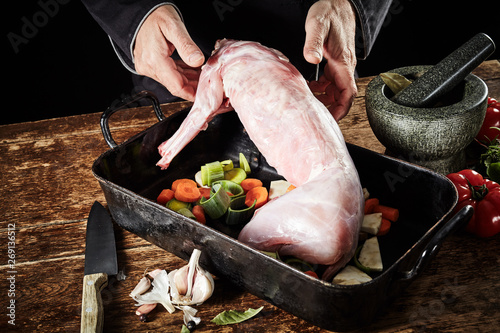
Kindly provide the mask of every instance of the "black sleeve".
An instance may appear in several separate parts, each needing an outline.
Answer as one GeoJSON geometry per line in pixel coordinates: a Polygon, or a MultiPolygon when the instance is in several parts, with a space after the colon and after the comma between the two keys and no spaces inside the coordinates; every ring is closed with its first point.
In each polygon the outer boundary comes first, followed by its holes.
{"type": "Polygon", "coordinates": [[[173,4],[173,2],[168,2],[160,0],[88,0],[81,0],[92,16],[108,35],[115,50],[124,66],[135,73],[132,54],[132,44],[139,29],[144,19],[155,9],[159,6],[165,4],[173,4]]]}
{"type": "Polygon", "coordinates": [[[356,42],[356,53],[357,57],[363,59],[367,57],[383,24],[388,11],[393,0],[350,0],[354,7],[357,15],[356,42]]]}

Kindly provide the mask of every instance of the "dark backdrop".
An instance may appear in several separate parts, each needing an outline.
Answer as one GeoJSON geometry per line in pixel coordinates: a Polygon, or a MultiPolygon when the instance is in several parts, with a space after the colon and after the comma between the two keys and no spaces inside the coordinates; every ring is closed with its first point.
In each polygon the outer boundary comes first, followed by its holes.
{"type": "MultiPolygon", "coordinates": [[[[4,15],[7,19],[4,25],[4,49],[7,55],[2,65],[6,69],[4,97],[5,102],[1,116],[1,124],[42,119],[83,113],[100,112],[119,99],[130,94],[133,88],[129,72],[123,68],[112,49],[107,36],[93,20],[79,0],[31,0],[25,1],[9,2],[4,15]]],[[[500,27],[498,21],[498,5],[492,9],[494,1],[479,0],[474,2],[395,0],[374,48],[367,60],[359,61],[358,70],[360,76],[375,75],[383,71],[402,66],[420,64],[435,64],[460,45],[478,32],[486,32],[500,45],[500,27]]],[[[500,59],[498,49],[492,58],[500,59]]]]}

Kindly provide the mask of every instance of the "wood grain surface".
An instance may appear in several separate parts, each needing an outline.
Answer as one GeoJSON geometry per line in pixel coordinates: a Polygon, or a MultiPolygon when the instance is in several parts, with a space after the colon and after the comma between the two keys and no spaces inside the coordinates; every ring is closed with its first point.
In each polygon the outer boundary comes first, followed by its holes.
{"type": "MultiPolygon", "coordinates": [[[[0,126],[1,244],[1,309],[0,332],[79,332],[85,245],[86,220],[93,202],[97,200],[105,205],[105,200],[99,185],[91,173],[91,166],[97,157],[108,149],[100,130],[99,123],[101,112],[82,115],[0,126]]],[[[500,325],[500,235],[484,240],[461,232],[446,239],[438,255],[420,277],[406,289],[402,295],[380,313],[372,324],[361,331],[387,332],[498,332],[500,325]]],[[[107,286],[102,292],[104,311],[104,332],[181,332],[182,312],[170,314],[160,306],[149,316],[149,322],[140,322],[135,314],[136,307],[129,294],[146,270],[161,268],[169,271],[186,264],[183,260],[114,225],[118,259],[118,269],[126,278],[122,281],[111,275],[107,286]]],[[[202,321],[195,332],[326,332],[234,286],[228,281],[216,278],[214,295],[206,302],[197,308],[202,321]],[[264,306],[264,310],[255,318],[244,323],[227,326],[217,326],[209,321],[220,312],[232,309],[241,311],[264,306]]],[[[382,153],[386,150],[375,137],[367,121],[364,100],[365,87],[372,78],[362,78],[357,81],[359,93],[349,114],[339,123],[346,141],[382,153]]],[[[141,107],[118,112],[112,116],[110,124],[115,140],[119,143],[154,124],[156,119],[150,107],[141,107]]],[[[484,63],[474,72],[488,84],[490,96],[500,99],[500,64],[496,59],[484,63]]],[[[184,101],[161,106],[167,116],[191,104],[184,101]]]]}

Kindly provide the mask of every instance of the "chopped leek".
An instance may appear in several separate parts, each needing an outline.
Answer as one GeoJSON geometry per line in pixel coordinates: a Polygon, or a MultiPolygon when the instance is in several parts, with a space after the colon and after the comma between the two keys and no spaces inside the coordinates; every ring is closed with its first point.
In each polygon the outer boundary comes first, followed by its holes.
{"type": "Polygon", "coordinates": [[[189,218],[196,220],[196,218],[195,216],[190,209],[184,207],[184,208],[179,209],[177,212],[189,218]]]}
{"type": "Polygon", "coordinates": [[[203,208],[205,212],[210,218],[215,219],[222,217],[226,212],[229,206],[231,200],[229,196],[223,188],[222,184],[215,184],[212,188],[213,195],[208,199],[204,198],[204,197],[200,199],[200,204],[203,208]]]}
{"type": "Polygon", "coordinates": [[[285,263],[299,270],[304,272],[307,271],[314,271],[314,268],[308,263],[307,262],[297,258],[293,257],[286,260],[285,259],[285,263]]]}
{"type": "Polygon", "coordinates": [[[166,203],[166,207],[174,211],[178,212],[179,210],[184,208],[189,209],[191,208],[191,204],[189,203],[183,202],[176,199],[172,199],[166,203]]]}
{"type": "Polygon", "coordinates": [[[232,160],[224,160],[226,161],[222,161],[221,164],[223,168],[223,171],[228,171],[232,169],[233,169],[234,165],[232,160]]]}
{"type": "MultiPolygon", "coordinates": [[[[224,179],[224,173],[222,164],[218,161],[214,162],[213,162],[205,164],[206,170],[206,181],[207,181],[206,185],[211,186],[213,182],[224,179]]],[[[202,172],[202,179],[203,177],[203,170],[202,172]]]]}
{"type": "Polygon", "coordinates": [[[200,186],[204,186],[208,185],[208,174],[206,165],[202,165],[204,166],[201,166],[201,171],[200,169],[201,174],[200,176],[201,182],[200,186]]]}
{"type": "Polygon", "coordinates": [[[240,196],[244,194],[244,191],[242,187],[238,184],[232,181],[228,180],[220,180],[215,182],[211,185],[220,184],[225,191],[230,193],[232,194],[231,199],[235,197],[240,196]]]}
{"type": "Polygon", "coordinates": [[[225,172],[224,175],[224,179],[227,180],[231,181],[235,183],[239,184],[247,177],[247,173],[241,168],[234,168],[230,170],[225,172]]]}
{"type": "Polygon", "coordinates": [[[255,209],[256,199],[251,207],[247,207],[245,204],[245,196],[239,196],[233,199],[232,199],[229,207],[227,212],[225,222],[229,225],[234,225],[247,223],[252,217],[254,213],[255,209]]]}
{"type": "Polygon", "coordinates": [[[245,156],[241,153],[239,153],[239,167],[245,171],[248,175],[251,171],[250,166],[245,156]]]}

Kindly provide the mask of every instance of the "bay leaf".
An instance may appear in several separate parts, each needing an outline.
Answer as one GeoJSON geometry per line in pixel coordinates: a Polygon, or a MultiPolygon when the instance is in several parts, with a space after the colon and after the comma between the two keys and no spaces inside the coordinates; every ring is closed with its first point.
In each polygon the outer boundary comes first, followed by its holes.
{"type": "Polygon", "coordinates": [[[237,311],[231,310],[224,311],[216,316],[210,321],[218,325],[223,325],[234,324],[242,322],[251,318],[259,313],[263,308],[263,306],[259,307],[261,308],[255,309],[250,308],[244,312],[237,311]]]}
{"type": "Polygon", "coordinates": [[[404,89],[413,82],[411,81],[404,76],[396,73],[392,73],[388,72],[386,73],[381,73],[380,75],[385,84],[389,87],[394,94],[398,93],[404,89]]]}

